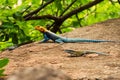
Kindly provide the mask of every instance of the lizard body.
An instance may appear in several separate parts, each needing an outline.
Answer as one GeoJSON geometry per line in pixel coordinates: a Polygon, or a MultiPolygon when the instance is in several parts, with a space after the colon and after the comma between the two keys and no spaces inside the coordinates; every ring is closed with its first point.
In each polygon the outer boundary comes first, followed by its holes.
{"type": "Polygon", "coordinates": [[[82,42],[97,42],[95,43],[100,42],[112,42],[114,41],[104,40],[94,40],[90,39],[76,38],[68,38],[57,35],[54,33],[50,31],[45,28],[40,26],[36,26],[35,29],[38,30],[43,33],[44,39],[40,42],[46,42],[50,39],[54,41],[54,42],[61,43],[69,43],[82,42]]]}
{"type": "Polygon", "coordinates": [[[110,55],[105,53],[93,51],[88,50],[84,51],[79,51],[69,50],[65,50],[65,52],[69,53],[71,57],[78,57],[83,56],[88,54],[92,54],[105,55],[110,55]]]}

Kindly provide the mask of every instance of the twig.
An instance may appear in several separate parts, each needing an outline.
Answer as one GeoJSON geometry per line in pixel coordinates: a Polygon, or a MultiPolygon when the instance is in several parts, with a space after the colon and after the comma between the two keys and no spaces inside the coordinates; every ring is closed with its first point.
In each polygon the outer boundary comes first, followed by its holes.
{"type": "Polygon", "coordinates": [[[53,2],[55,0],[49,0],[49,1],[42,5],[40,7],[33,11],[29,13],[22,17],[26,20],[27,19],[33,15],[37,13],[42,9],[48,5],[49,4],[53,2]]]}
{"type": "Polygon", "coordinates": [[[82,26],[80,22],[80,20],[77,13],[76,16],[76,17],[80,26],[81,28],[82,26]]]}
{"type": "Polygon", "coordinates": [[[73,4],[78,0],[74,0],[66,9],[62,12],[60,16],[62,16],[73,4]]]}
{"type": "Polygon", "coordinates": [[[55,20],[55,21],[59,19],[60,18],[50,15],[44,15],[40,16],[34,16],[27,19],[25,20],[32,20],[45,19],[50,19],[55,20]]]}
{"type": "Polygon", "coordinates": [[[22,13],[22,14],[28,10],[31,6],[30,4],[22,13]]]}

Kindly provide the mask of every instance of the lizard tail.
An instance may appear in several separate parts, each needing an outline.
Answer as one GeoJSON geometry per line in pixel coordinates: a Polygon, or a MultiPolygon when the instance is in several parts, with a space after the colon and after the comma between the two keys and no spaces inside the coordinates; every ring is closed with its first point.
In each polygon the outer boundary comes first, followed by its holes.
{"type": "Polygon", "coordinates": [[[111,54],[104,53],[102,52],[92,51],[89,50],[84,52],[89,53],[95,53],[99,55],[103,55],[107,56],[111,54]]]}
{"type": "Polygon", "coordinates": [[[94,43],[101,42],[113,42],[115,41],[103,40],[96,40],[88,39],[76,38],[67,38],[63,40],[65,41],[63,42],[69,42],[73,43],[78,42],[96,42],[94,43]]]}

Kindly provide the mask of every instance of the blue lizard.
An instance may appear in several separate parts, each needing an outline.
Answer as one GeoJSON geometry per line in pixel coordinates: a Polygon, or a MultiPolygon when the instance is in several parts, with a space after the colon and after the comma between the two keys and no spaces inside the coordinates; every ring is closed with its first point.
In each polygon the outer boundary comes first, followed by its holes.
{"type": "Polygon", "coordinates": [[[113,42],[115,41],[103,40],[94,40],[90,39],[76,38],[68,38],[57,35],[54,33],[50,31],[45,28],[40,26],[36,26],[35,29],[38,30],[43,33],[44,39],[40,42],[46,42],[50,39],[54,41],[54,42],[61,43],[69,43],[82,42],[96,42],[94,43],[101,42],[113,42]]]}

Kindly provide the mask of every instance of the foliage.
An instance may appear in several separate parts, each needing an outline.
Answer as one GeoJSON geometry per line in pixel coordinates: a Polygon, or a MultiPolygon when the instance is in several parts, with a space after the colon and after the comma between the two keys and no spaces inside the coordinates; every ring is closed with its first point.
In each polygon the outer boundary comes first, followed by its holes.
{"type": "MultiPolygon", "coordinates": [[[[107,1],[109,0],[105,0],[100,3],[89,8],[89,7],[84,10],[82,10],[66,19],[63,22],[59,23],[60,19],[73,10],[79,7],[81,7],[93,1],[93,0],[0,0],[0,41],[0,50],[6,47],[10,46],[14,44],[20,44],[24,42],[40,40],[42,38],[38,31],[36,31],[34,30],[34,26],[38,25],[45,26],[47,25],[48,27],[47,28],[52,30],[55,32],[59,31],[60,32],[65,32],[70,31],[74,28],[90,25],[97,22],[107,20],[107,19],[118,18],[120,15],[120,5],[117,1],[113,0],[107,1]],[[59,22],[58,20],[59,18],[59,22]],[[31,13],[33,14],[30,14],[31,13]]],[[[95,0],[96,1],[98,0],[95,0]]]]}
{"type": "Polygon", "coordinates": [[[4,76],[4,71],[6,71],[2,68],[4,67],[8,64],[9,60],[6,58],[2,59],[0,59],[0,76],[4,76]]]}

